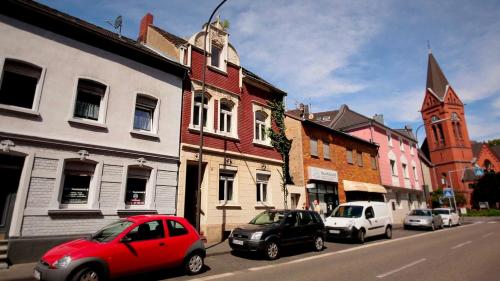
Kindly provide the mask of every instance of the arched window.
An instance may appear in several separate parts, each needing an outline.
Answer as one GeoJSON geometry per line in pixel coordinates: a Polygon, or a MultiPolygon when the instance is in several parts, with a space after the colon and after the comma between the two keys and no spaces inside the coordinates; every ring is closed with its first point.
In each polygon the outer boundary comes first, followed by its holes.
{"type": "Polygon", "coordinates": [[[440,145],[445,145],[446,143],[446,142],[443,129],[442,126],[442,124],[437,124],[439,134],[440,138],[440,142],[439,140],[440,145]]]}
{"type": "Polygon", "coordinates": [[[431,119],[431,123],[434,123],[440,120],[439,119],[437,116],[432,116],[431,119]]]}
{"type": "Polygon", "coordinates": [[[219,131],[225,133],[231,133],[233,124],[232,119],[234,104],[230,101],[226,99],[221,99],[220,104],[219,131]]]}
{"type": "Polygon", "coordinates": [[[262,142],[266,141],[267,136],[266,127],[266,123],[268,116],[264,111],[256,111],[255,114],[255,139],[258,141],[262,141],[262,142]]]}
{"type": "Polygon", "coordinates": [[[436,127],[437,126],[433,125],[432,128],[434,140],[434,143],[437,145],[439,141],[439,140],[436,127]]]}
{"type": "Polygon", "coordinates": [[[458,135],[460,139],[463,139],[463,137],[460,123],[458,122],[456,122],[457,129],[458,135]]]}
{"type": "Polygon", "coordinates": [[[484,162],[484,165],[483,166],[485,170],[493,170],[494,167],[493,166],[490,160],[486,159],[484,162]]]}
{"type": "Polygon", "coordinates": [[[203,107],[202,104],[202,97],[201,93],[197,93],[194,98],[193,113],[193,119],[192,121],[194,126],[197,127],[200,125],[201,121],[201,116],[200,111],[203,115],[203,127],[207,127],[208,110],[209,106],[208,107],[209,98],[206,94],[203,98],[203,107]]]}
{"type": "Polygon", "coordinates": [[[158,100],[150,96],[142,95],[137,95],[134,116],[133,130],[152,132],[157,132],[158,120],[157,121],[158,114],[158,100]]]}

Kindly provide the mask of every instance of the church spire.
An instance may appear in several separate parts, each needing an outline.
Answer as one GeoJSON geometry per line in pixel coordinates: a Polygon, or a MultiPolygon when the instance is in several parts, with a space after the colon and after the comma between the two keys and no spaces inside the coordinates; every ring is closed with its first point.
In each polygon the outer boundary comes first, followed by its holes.
{"type": "Polygon", "coordinates": [[[428,66],[427,77],[427,83],[426,88],[430,88],[440,99],[444,98],[446,87],[449,83],[429,48],[428,66]]]}

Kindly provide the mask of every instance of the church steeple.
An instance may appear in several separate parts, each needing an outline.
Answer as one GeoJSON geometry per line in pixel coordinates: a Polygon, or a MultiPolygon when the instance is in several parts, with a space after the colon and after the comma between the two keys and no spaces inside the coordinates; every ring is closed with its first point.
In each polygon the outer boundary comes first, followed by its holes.
{"type": "Polygon", "coordinates": [[[427,83],[426,88],[431,89],[434,94],[442,101],[446,93],[446,86],[449,86],[449,83],[436,60],[431,51],[429,51],[428,62],[427,79],[427,83]]]}

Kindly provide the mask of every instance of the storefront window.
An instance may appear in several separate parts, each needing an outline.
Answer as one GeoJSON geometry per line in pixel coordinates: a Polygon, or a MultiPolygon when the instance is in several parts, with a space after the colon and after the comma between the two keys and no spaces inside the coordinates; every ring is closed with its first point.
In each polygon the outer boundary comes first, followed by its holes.
{"type": "Polygon", "coordinates": [[[314,208],[314,201],[318,199],[319,205],[321,208],[322,215],[329,216],[334,209],[339,205],[338,190],[338,183],[322,183],[316,183],[316,187],[308,189],[309,205],[312,208],[314,208]]]}

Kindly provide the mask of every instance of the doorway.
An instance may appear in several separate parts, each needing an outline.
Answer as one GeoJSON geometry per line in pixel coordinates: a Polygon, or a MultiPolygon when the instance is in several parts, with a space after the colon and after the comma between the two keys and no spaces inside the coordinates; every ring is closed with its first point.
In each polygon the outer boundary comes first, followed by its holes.
{"type": "MultiPolygon", "coordinates": [[[[191,223],[194,227],[196,223],[196,218],[197,214],[196,211],[198,183],[197,178],[198,180],[198,165],[194,163],[188,163],[186,169],[185,195],[184,212],[184,217],[189,221],[187,222],[191,223]]],[[[202,175],[203,177],[205,165],[203,165],[202,170],[202,175]]]]}
{"type": "Polygon", "coordinates": [[[24,157],[0,154],[0,176],[2,183],[0,186],[0,240],[7,238],[15,202],[17,192],[23,167],[24,163],[24,157]]]}
{"type": "Polygon", "coordinates": [[[298,193],[292,193],[290,194],[291,204],[291,209],[297,209],[299,200],[300,200],[300,194],[298,193]]]}

